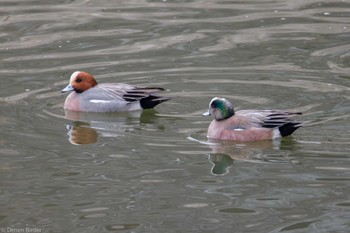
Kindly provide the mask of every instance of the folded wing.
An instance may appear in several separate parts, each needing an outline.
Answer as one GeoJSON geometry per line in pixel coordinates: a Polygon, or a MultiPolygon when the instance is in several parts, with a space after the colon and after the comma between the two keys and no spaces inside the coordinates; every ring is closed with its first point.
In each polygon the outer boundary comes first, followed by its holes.
{"type": "Polygon", "coordinates": [[[238,116],[242,116],[242,118],[247,119],[245,123],[250,125],[251,127],[276,128],[277,128],[287,124],[292,124],[295,126],[300,126],[303,124],[302,123],[295,120],[294,117],[303,114],[300,112],[293,112],[278,110],[241,110],[236,112],[237,117],[238,116]]]}

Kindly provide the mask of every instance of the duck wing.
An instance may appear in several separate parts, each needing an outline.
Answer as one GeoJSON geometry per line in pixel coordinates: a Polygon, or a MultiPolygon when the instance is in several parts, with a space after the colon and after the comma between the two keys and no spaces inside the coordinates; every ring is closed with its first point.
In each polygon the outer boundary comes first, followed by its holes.
{"type": "Polygon", "coordinates": [[[241,118],[245,119],[245,123],[251,125],[249,126],[253,127],[274,128],[283,126],[284,125],[291,123],[296,126],[299,125],[301,127],[302,123],[295,120],[294,117],[303,113],[299,112],[294,112],[279,110],[241,110],[236,112],[237,113],[235,114],[241,118]]]}
{"type": "Polygon", "coordinates": [[[94,92],[89,93],[91,99],[92,98],[98,98],[102,100],[117,100],[131,102],[139,101],[144,98],[146,98],[153,94],[157,92],[164,91],[164,89],[163,88],[153,87],[139,87],[121,83],[115,84],[111,83],[108,83],[104,84],[100,84],[96,86],[94,92]]]}
{"type": "Polygon", "coordinates": [[[105,84],[99,84],[93,88],[90,89],[82,93],[87,100],[91,100],[110,101],[121,101],[125,102],[124,98],[123,97],[127,92],[128,91],[133,89],[134,87],[130,85],[126,84],[117,84],[107,83],[105,84]]]}
{"type": "Polygon", "coordinates": [[[133,89],[129,90],[127,90],[123,96],[123,99],[130,102],[136,101],[153,96],[157,98],[162,98],[153,94],[164,90],[163,88],[153,87],[133,87],[133,89]]]}
{"type": "Polygon", "coordinates": [[[89,90],[83,93],[89,102],[102,103],[106,106],[110,106],[109,108],[113,109],[118,108],[129,108],[136,109],[131,107],[131,105],[137,106],[138,102],[142,109],[147,109],[152,108],[161,103],[170,99],[169,97],[159,96],[154,93],[156,93],[164,90],[163,88],[153,87],[142,87],[132,86],[128,84],[124,84],[120,83],[116,84],[108,83],[106,84],[100,84],[89,90]]]}

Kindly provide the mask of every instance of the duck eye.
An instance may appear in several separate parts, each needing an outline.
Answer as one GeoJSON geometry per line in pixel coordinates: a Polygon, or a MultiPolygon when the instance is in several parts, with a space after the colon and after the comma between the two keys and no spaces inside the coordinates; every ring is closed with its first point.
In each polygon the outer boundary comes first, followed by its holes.
{"type": "Polygon", "coordinates": [[[81,83],[82,81],[83,80],[79,78],[77,79],[76,80],[77,83],[81,83]]]}

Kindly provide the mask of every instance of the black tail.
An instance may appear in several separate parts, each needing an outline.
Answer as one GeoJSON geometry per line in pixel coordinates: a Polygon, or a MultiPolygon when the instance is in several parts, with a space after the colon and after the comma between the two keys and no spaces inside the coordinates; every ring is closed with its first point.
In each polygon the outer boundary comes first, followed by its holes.
{"type": "Polygon", "coordinates": [[[157,105],[161,103],[171,99],[172,98],[167,97],[163,97],[154,95],[150,95],[144,98],[140,99],[140,104],[143,109],[148,109],[153,108],[157,105]]]}
{"type": "Polygon", "coordinates": [[[303,125],[299,122],[291,122],[286,124],[285,124],[279,127],[279,130],[282,137],[284,137],[290,135],[296,130],[303,125]]]}

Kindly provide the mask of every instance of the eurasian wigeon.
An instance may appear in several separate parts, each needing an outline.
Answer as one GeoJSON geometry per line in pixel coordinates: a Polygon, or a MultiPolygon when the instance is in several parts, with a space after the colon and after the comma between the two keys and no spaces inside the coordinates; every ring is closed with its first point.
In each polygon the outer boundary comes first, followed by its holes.
{"type": "Polygon", "coordinates": [[[211,139],[242,141],[253,141],[269,139],[274,139],[290,135],[297,129],[302,126],[302,123],[293,119],[294,116],[303,114],[299,112],[292,112],[280,110],[242,110],[235,112],[232,104],[224,98],[214,97],[209,104],[209,111],[203,114],[204,116],[213,115],[214,119],[209,126],[207,133],[207,137],[211,139]]]}
{"type": "Polygon", "coordinates": [[[141,87],[120,83],[108,83],[98,84],[93,76],[87,72],[77,71],[71,75],[69,85],[62,90],[62,92],[71,92],[67,97],[64,104],[64,108],[71,111],[90,112],[110,112],[129,111],[153,108],[154,107],[159,104],[170,99],[169,97],[158,96],[154,93],[165,90],[163,88],[155,87],[141,87]]]}

